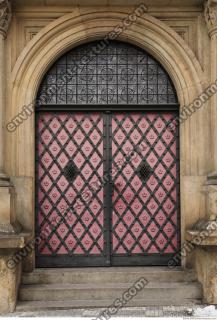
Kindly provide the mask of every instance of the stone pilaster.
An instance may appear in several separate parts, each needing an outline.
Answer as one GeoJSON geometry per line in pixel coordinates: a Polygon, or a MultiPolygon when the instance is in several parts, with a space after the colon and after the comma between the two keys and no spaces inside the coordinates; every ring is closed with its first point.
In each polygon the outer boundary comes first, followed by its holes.
{"type": "MultiPolygon", "coordinates": [[[[207,193],[207,216],[217,215],[217,146],[216,142],[217,132],[217,92],[211,99],[211,121],[212,145],[212,149],[213,167],[212,165],[213,172],[208,176],[207,183],[205,188],[207,193]]],[[[211,70],[210,71],[210,80],[211,84],[216,83],[217,75],[217,0],[205,0],[204,13],[205,20],[207,25],[208,32],[211,40],[210,51],[211,70]]]]}
{"type": "Polygon", "coordinates": [[[19,232],[21,228],[20,227],[15,218],[15,208],[14,204],[15,200],[15,191],[13,186],[9,178],[5,175],[4,170],[4,129],[3,131],[4,123],[4,113],[6,105],[5,92],[5,67],[6,63],[5,54],[5,42],[10,24],[12,14],[11,9],[11,4],[9,0],[0,0],[0,233],[7,233],[7,234],[19,232]]]}
{"type": "Polygon", "coordinates": [[[11,5],[9,1],[7,0],[0,0],[0,180],[7,180],[3,172],[4,172],[3,167],[4,169],[4,161],[3,157],[4,153],[4,146],[3,125],[4,108],[5,104],[5,78],[4,80],[5,74],[5,40],[7,36],[7,31],[8,31],[11,19],[11,5]]]}
{"type": "MultiPolygon", "coordinates": [[[[211,79],[211,84],[216,83],[217,77],[217,0],[206,0],[205,2],[204,13],[209,35],[211,39],[210,53],[211,69],[211,74],[210,81],[211,79]]],[[[212,141],[213,155],[212,153],[213,161],[213,171],[217,171],[217,146],[216,142],[217,132],[217,92],[211,99],[211,118],[212,124],[211,122],[212,141]]]]}

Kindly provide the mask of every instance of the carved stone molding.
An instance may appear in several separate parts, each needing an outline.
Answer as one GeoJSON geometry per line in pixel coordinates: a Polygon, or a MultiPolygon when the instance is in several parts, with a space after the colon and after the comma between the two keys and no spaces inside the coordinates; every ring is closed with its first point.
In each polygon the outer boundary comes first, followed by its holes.
{"type": "Polygon", "coordinates": [[[11,4],[9,0],[0,0],[0,33],[3,34],[6,39],[8,29],[9,29],[10,24],[12,15],[11,4]]]}
{"type": "Polygon", "coordinates": [[[204,10],[204,14],[206,22],[209,32],[209,33],[211,36],[213,32],[217,32],[217,0],[205,0],[204,10]]]}

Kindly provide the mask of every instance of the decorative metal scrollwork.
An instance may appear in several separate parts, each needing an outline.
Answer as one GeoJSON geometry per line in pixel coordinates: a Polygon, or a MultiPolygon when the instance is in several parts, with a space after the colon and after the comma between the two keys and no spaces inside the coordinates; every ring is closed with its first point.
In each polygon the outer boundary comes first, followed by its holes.
{"type": "Polygon", "coordinates": [[[162,66],[151,56],[148,53],[141,49],[125,43],[114,41],[109,44],[105,49],[96,51],[94,49],[100,44],[97,42],[89,43],[78,47],[67,53],[56,62],[48,72],[44,78],[43,82],[39,91],[38,100],[38,105],[64,105],[87,104],[105,104],[109,105],[113,104],[172,104],[178,102],[176,92],[169,76],[162,66]]]}
{"type": "Polygon", "coordinates": [[[143,161],[138,168],[137,171],[141,179],[146,182],[148,180],[152,173],[152,169],[146,161],[143,161]]]}
{"type": "Polygon", "coordinates": [[[78,170],[73,161],[69,161],[69,162],[64,169],[64,175],[68,182],[73,182],[78,173],[78,170]]]}

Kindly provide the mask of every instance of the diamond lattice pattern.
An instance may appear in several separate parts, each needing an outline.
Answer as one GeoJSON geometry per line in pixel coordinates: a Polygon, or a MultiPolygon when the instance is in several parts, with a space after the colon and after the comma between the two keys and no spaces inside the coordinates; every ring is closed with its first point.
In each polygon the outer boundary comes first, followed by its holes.
{"type": "Polygon", "coordinates": [[[175,115],[168,113],[162,113],[158,114],[149,112],[145,114],[138,113],[124,114],[114,114],[112,121],[112,137],[113,181],[115,186],[113,197],[112,230],[112,251],[113,255],[156,254],[164,254],[177,252],[178,244],[178,196],[177,192],[178,178],[178,169],[177,132],[171,132],[167,130],[167,123],[172,120],[175,115]],[[151,169],[151,173],[147,181],[142,179],[140,175],[136,173],[144,159],[151,169]]]}
{"type": "Polygon", "coordinates": [[[37,206],[37,233],[44,239],[37,249],[39,255],[60,255],[64,254],[71,255],[102,255],[104,251],[103,198],[104,193],[101,181],[103,174],[103,120],[100,114],[94,113],[90,114],[46,113],[40,113],[38,119],[37,146],[38,150],[37,167],[38,183],[37,206]],[[72,160],[77,173],[71,182],[66,179],[64,170],[72,160]]]}

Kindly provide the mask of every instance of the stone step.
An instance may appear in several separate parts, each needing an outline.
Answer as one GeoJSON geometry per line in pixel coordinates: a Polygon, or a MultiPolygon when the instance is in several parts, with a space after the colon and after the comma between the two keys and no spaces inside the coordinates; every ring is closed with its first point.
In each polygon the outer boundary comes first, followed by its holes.
{"type": "Polygon", "coordinates": [[[197,281],[195,272],[191,270],[184,270],[180,268],[176,268],[175,270],[171,270],[166,267],[135,267],[131,268],[127,267],[114,267],[110,268],[84,268],[62,269],[37,269],[31,273],[24,273],[22,277],[22,284],[53,284],[58,283],[75,284],[79,284],[104,283],[102,282],[115,283],[119,282],[122,283],[131,283],[142,277],[146,278],[149,282],[188,282],[197,281]]]}
{"type": "MultiPolygon", "coordinates": [[[[114,303],[114,300],[98,300],[92,299],[94,300],[78,300],[72,301],[74,300],[48,301],[18,301],[16,309],[16,312],[26,312],[56,310],[64,310],[77,309],[106,308],[114,303]]],[[[174,306],[178,306],[182,305],[186,307],[187,306],[193,306],[201,304],[201,299],[184,299],[181,301],[178,299],[173,298],[171,303],[171,299],[165,299],[161,298],[160,300],[154,299],[149,300],[147,299],[133,299],[126,304],[126,307],[149,307],[169,306],[173,305],[174,306]]]]}
{"type": "MultiPolygon", "coordinates": [[[[19,296],[19,301],[62,301],[73,300],[74,302],[77,300],[95,300],[99,301],[104,300],[114,300],[118,298],[122,298],[123,293],[130,288],[132,284],[128,283],[115,283],[117,284],[103,282],[100,284],[95,283],[89,284],[64,284],[22,285],[20,289],[19,296]]],[[[136,300],[147,301],[154,301],[168,300],[169,304],[174,304],[173,301],[179,301],[180,306],[184,300],[196,300],[202,298],[202,290],[200,284],[196,282],[149,282],[142,290],[138,291],[136,295],[132,299],[134,304],[136,300]]]]}

